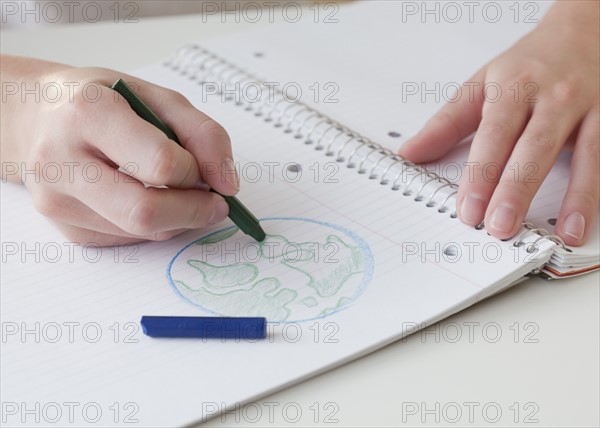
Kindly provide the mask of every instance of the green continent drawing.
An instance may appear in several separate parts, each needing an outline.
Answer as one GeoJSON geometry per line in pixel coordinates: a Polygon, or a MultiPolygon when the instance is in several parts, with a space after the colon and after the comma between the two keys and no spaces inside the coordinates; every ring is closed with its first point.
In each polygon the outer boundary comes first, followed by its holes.
{"type": "Polygon", "coordinates": [[[262,243],[254,242],[235,227],[213,233],[190,244],[179,253],[170,264],[168,274],[171,283],[181,297],[190,302],[213,313],[225,316],[264,316],[269,321],[296,321],[313,319],[326,316],[343,308],[356,299],[367,285],[372,273],[372,256],[364,241],[352,233],[331,225],[300,219],[274,219],[263,221],[265,230],[271,232],[262,243]]]}

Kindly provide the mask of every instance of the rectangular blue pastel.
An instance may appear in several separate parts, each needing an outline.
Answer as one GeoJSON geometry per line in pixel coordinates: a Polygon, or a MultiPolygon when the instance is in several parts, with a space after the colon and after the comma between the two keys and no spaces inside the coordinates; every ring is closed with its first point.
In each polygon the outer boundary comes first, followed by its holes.
{"type": "Polygon", "coordinates": [[[266,336],[266,319],[259,317],[189,317],[167,316],[143,316],[141,320],[142,329],[145,335],[152,337],[175,338],[203,338],[226,339],[264,339],[266,336]]]}

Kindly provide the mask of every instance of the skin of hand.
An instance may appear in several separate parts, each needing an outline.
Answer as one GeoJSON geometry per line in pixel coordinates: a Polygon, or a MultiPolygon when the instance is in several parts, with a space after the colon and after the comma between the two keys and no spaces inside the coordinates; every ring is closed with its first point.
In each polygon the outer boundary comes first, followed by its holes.
{"type": "Polygon", "coordinates": [[[2,55],[0,64],[3,95],[0,117],[2,174],[4,180],[23,182],[30,192],[36,209],[53,221],[70,241],[82,244],[109,245],[125,244],[147,240],[166,240],[186,230],[200,228],[219,222],[228,216],[228,206],[222,197],[207,189],[212,188],[225,195],[235,195],[239,189],[239,180],[234,167],[229,136],[219,124],[192,106],[188,100],[178,93],[114,71],[100,68],[76,68],[34,59],[2,55]],[[170,140],[159,130],[136,115],[125,100],[109,87],[121,77],[137,94],[176,134],[181,141],[182,147],[170,140]]]}
{"type": "Polygon", "coordinates": [[[573,144],[570,180],[554,230],[567,245],[578,246],[585,243],[597,213],[600,194],[600,1],[560,1],[554,4],[537,27],[512,47],[478,71],[467,83],[479,90],[469,99],[465,85],[460,100],[446,105],[428,121],[422,130],[402,146],[400,155],[416,163],[433,161],[448,152],[454,145],[475,132],[467,164],[460,181],[457,197],[457,214],[464,223],[475,226],[483,221],[488,232],[497,238],[508,239],[518,232],[533,198],[564,147],[573,144]],[[501,87],[503,96],[486,96],[481,88],[490,82],[501,87]]]}

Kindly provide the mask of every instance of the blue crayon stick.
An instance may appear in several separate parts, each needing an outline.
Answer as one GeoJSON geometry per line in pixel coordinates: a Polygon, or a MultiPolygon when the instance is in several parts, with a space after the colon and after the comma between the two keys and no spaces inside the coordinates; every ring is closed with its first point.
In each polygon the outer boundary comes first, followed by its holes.
{"type": "Polygon", "coordinates": [[[174,338],[201,338],[224,339],[264,339],[266,336],[266,319],[258,317],[188,317],[166,316],[142,316],[141,323],[144,334],[151,337],[174,338]]]}

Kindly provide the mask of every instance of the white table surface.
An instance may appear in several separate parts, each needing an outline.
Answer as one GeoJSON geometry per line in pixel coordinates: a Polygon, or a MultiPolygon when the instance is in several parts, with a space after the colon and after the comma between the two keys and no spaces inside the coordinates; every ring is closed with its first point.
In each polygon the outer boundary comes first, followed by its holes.
{"type": "MultiPolygon", "coordinates": [[[[492,421],[498,409],[503,413],[502,426],[599,426],[599,352],[600,274],[596,272],[579,278],[548,282],[535,278],[451,317],[429,329],[427,334],[419,333],[346,365],[257,401],[239,411],[208,421],[204,426],[339,426],[500,426],[492,421]],[[302,417],[293,422],[295,409],[301,409],[302,417]],[[462,416],[453,424],[457,409],[462,410],[462,416]]],[[[0,44],[2,54],[26,55],[81,66],[102,66],[126,71],[165,58],[181,45],[204,37],[236,31],[261,24],[221,22],[216,16],[203,22],[198,16],[189,16],[143,19],[136,23],[110,22],[42,26],[32,29],[2,29],[0,44]],[[152,48],[147,47],[147,39],[152,39],[152,48]]]]}

